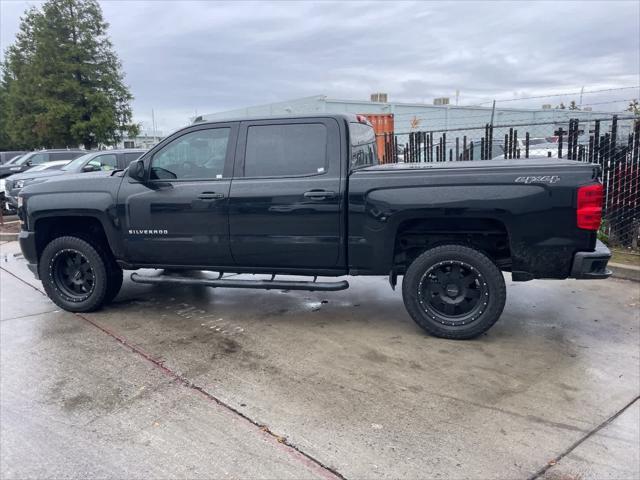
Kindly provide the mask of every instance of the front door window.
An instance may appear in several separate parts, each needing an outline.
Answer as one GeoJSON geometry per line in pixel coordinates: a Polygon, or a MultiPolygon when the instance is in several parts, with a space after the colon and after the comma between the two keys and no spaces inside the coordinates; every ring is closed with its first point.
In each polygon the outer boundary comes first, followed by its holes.
{"type": "Polygon", "coordinates": [[[154,155],[151,166],[150,176],[152,180],[178,180],[211,179],[222,178],[226,159],[230,128],[217,128],[196,131],[188,133],[176,139],[167,145],[154,155]]]}

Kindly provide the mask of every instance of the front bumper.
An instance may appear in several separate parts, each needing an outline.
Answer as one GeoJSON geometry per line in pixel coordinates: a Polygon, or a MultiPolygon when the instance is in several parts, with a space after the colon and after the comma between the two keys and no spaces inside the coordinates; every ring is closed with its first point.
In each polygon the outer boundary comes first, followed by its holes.
{"type": "Polygon", "coordinates": [[[607,246],[598,240],[594,251],[590,252],[577,252],[574,256],[570,277],[578,279],[606,279],[613,273],[607,269],[607,264],[611,257],[611,253],[607,246]]]}
{"type": "Polygon", "coordinates": [[[39,278],[38,273],[38,265],[37,250],[35,238],[35,232],[32,232],[21,230],[18,236],[20,247],[24,257],[28,262],[27,267],[33,272],[37,279],[39,278]]]}

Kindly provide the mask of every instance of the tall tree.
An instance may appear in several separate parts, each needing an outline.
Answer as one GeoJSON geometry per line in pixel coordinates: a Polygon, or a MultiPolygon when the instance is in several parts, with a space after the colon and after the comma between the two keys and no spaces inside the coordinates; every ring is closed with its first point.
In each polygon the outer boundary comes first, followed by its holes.
{"type": "Polygon", "coordinates": [[[131,101],[133,97],[124,83],[122,67],[107,34],[108,24],[104,21],[101,9],[96,0],[48,0],[40,10],[33,8],[27,11],[22,19],[15,43],[7,49],[3,67],[2,84],[5,90],[6,114],[6,132],[15,146],[30,147],[61,147],[82,145],[89,149],[101,144],[116,144],[125,134],[136,135],[139,127],[132,123],[131,101]]]}
{"type": "Polygon", "coordinates": [[[0,151],[5,150],[12,150],[13,143],[9,137],[7,131],[7,88],[5,83],[1,77],[0,79],[0,151]]]}

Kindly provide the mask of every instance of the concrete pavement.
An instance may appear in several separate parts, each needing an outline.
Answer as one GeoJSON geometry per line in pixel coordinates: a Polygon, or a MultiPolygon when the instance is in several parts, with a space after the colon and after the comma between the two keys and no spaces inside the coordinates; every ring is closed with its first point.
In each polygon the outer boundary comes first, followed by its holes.
{"type": "Polygon", "coordinates": [[[16,242],[2,244],[1,275],[1,477],[197,477],[272,478],[279,477],[412,478],[565,478],[600,478],[609,471],[611,478],[639,478],[637,408],[640,391],[640,284],[623,280],[508,283],[508,298],[504,316],[488,334],[475,341],[458,342],[431,338],[422,333],[405,312],[399,292],[392,292],[385,278],[352,278],[350,290],[335,293],[233,290],[137,285],[127,281],[115,303],[95,314],[75,315],[60,311],[44,295],[18,255],[16,242]]]}

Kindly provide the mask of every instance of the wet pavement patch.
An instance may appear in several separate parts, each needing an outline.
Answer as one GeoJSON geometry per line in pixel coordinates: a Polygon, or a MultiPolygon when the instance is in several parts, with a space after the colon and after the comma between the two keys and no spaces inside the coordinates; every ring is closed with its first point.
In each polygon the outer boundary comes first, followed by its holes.
{"type": "MultiPolygon", "coordinates": [[[[632,281],[508,283],[508,302],[502,319],[488,334],[475,341],[456,342],[426,337],[405,313],[400,294],[390,290],[384,278],[350,278],[351,289],[329,295],[323,293],[170,288],[126,283],[115,303],[96,313],[76,315],[61,311],[27,283],[38,287],[21,259],[11,255],[16,244],[2,245],[1,297],[2,423],[0,470],[3,478],[75,476],[133,477],[424,478],[532,478],[553,475],[607,471],[601,449],[611,441],[602,423],[623,411],[640,394],[640,318],[628,305],[638,304],[638,292],[632,281]]],[[[612,431],[624,439],[615,443],[617,472],[634,473],[632,446],[640,434],[630,426],[635,416],[621,413],[612,431]]]]}

